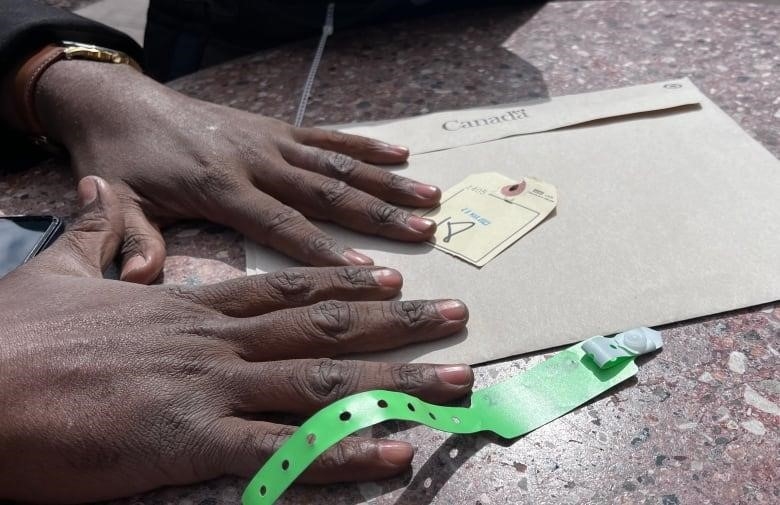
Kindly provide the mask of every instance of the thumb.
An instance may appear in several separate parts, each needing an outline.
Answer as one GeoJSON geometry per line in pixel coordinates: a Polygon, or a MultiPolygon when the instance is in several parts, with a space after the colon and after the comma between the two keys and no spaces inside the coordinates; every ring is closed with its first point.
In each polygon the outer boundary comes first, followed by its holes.
{"type": "Polygon", "coordinates": [[[153,282],[161,273],[166,255],[165,243],[158,227],[148,219],[138,204],[124,200],[120,197],[122,204],[122,212],[124,216],[124,241],[122,249],[123,262],[121,272],[120,279],[124,281],[146,284],[153,282]]]}
{"type": "Polygon", "coordinates": [[[116,195],[103,179],[93,176],[89,176],[80,180],[78,187],[78,195],[81,208],[78,218],[60,237],[54,244],[35,259],[30,265],[50,273],[67,274],[78,276],[102,277],[102,273],[116,256],[123,232],[123,222],[116,195]]]}

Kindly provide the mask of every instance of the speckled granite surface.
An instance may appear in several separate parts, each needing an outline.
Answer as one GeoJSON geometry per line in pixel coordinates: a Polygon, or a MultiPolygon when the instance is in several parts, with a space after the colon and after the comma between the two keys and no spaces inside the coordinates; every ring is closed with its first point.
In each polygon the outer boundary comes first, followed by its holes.
{"type": "MultiPolygon", "coordinates": [[[[775,304],[666,327],[664,352],[643,361],[636,380],[511,444],[489,437],[451,437],[423,428],[398,423],[373,429],[374,433],[411,441],[418,449],[413,471],[401,479],[357,485],[292,488],[280,502],[287,504],[399,504],[609,503],[690,504],[777,503],[780,499],[780,372],[780,304],[775,304]]],[[[739,2],[657,1],[642,0],[630,2],[598,1],[550,3],[536,12],[503,9],[435,18],[335,34],[328,46],[305,122],[311,124],[369,120],[629,85],[687,76],[775,155],[780,157],[780,7],[739,2]]],[[[201,98],[291,120],[313,47],[310,41],[238,60],[175,82],[174,87],[201,98]]],[[[166,282],[202,283],[243,274],[242,240],[231,232],[212,226],[180,225],[166,232],[170,255],[165,270],[166,282]]],[[[50,162],[22,175],[0,178],[0,211],[70,213],[75,197],[64,169],[50,162]]],[[[198,486],[170,489],[112,503],[120,505],[194,504],[238,504],[243,480],[225,479],[198,486]]],[[[477,388],[493,384],[544,359],[540,354],[477,368],[477,388]]]]}

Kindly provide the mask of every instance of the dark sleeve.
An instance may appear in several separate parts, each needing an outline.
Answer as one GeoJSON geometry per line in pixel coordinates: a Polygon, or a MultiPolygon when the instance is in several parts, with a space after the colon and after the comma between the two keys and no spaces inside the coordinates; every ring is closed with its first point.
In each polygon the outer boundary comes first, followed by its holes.
{"type": "MultiPolygon", "coordinates": [[[[4,75],[36,51],[49,43],[63,41],[72,41],[93,44],[119,50],[129,54],[139,63],[143,61],[140,47],[128,36],[100,23],[82,17],[59,8],[48,6],[36,0],[0,0],[0,75],[4,75]]],[[[0,173],[25,167],[41,159],[44,156],[19,134],[9,130],[0,123],[0,173]]]]}
{"type": "Polygon", "coordinates": [[[0,72],[7,72],[9,66],[17,64],[25,57],[48,43],[66,40],[98,45],[126,52],[139,62],[142,62],[141,49],[129,36],[100,23],[82,17],[59,8],[48,6],[36,0],[0,0],[0,72]]]}

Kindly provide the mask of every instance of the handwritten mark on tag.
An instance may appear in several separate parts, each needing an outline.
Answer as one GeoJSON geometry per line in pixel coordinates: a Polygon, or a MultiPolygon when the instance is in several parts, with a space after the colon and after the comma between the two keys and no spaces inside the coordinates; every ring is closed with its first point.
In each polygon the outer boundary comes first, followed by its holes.
{"type": "Polygon", "coordinates": [[[475,223],[471,221],[459,222],[453,222],[449,216],[445,220],[437,224],[440,226],[446,224],[447,228],[447,232],[446,236],[442,240],[443,242],[448,243],[454,235],[468,230],[475,226],[475,223]]]}
{"type": "Polygon", "coordinates": [[[432,242],[436,248],[462,259],[479,267],[483,266],[540,223],[557,206],[557,190],[553,185],[529,177],[519,180],[514,180],[497,173],[482,173],[471,175],[444,193],[441,205],[435,209],[419,212],[422,216],[435,220],[439,226],[432,242]]]}

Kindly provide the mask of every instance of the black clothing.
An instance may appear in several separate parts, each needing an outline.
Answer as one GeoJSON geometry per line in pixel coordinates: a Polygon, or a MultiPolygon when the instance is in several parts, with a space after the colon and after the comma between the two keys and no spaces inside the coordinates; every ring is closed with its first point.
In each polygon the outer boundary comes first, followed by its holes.
{"type": "MultiPolygon", "coordinates": [[[[320,34],[329,0],[151,0],[145,36],[146,53],[127,35],[104,25],[61,9],[45,5],[37,0],[0,0],[0,76],[48,43],[66,40],[94,44],[126,52],[143,65],[147,74],[161,81],[166,81],[211,65],[279,44],[320,34]]],[[[502,4],[522,5],[540,2],[528,0],[335,0],[335,31],[360,25],[385,22],[416,16],[423,16],[448,10],[502,4]]],[[[27,165],[40,160],[30,156],[37,152],[19,134],[3,129],[0,124],[0,170],[27,165]]]]}
{"type": "Polygon", "coordinates": [[[519,6],[534,2],[515,0],[151,0],[148,15],[144,44],[147,51],[147,71],[156,79],[166,81],[208,66],[287,42],[318,36],[321,32],[328,3],[335,3],[335,32],[357,26],[381,23],[470,7],[483,7],[501,4],[514,4],[519,6]]]}
{"type": "MultiPolygon", "coordinates": [[[[106,26],[58,8],[48,6],[34,0],[0,0],[0,75],[4,75],[46,44],[65,40],[99,45],[123,51],[131,55],[139,62],[143,61],[141,48],[127,35],[106,26]]],[[[0,125],[0,171],[14,170],[26,167],[42,160],[46,156],[30,144],[25,137],[0,125]]]]}
{"type": "Polygon", "coordinates": [[[51,7],[34,0],[0,0],[0,74],[4,74],[10,67],[17,64],[48,43],[66,40],[94,44],[120,50],[133,56],[137,61],[142,62],[141,48],[128,36],[116,30],[59,8],[51,7]]]}

